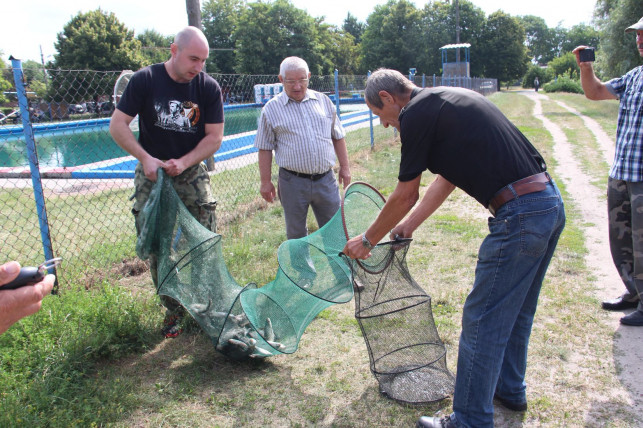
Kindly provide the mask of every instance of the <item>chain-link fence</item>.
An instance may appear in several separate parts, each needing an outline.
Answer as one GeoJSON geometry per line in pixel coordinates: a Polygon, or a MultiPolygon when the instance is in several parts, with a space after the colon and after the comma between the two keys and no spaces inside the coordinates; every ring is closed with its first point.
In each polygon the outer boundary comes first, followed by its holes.
{"type": "MultiPolygon", "coordinates": [[[[60,283],[87,284],[118,272],[124,260],[135,259],[135,229],[131,211],[135,160],[113,142],[108,129],[115,102],[114,88],[121,72],[41,70],[44,82],[36,92],[29,91],[35,84],[26,80],[20,62],[12,64],[16,89],[9,94],[13,101],[9,106],[0,108],[0,177],[2,210],[0,216],[1,261],[18,260],[24,265],[39,265],[45,257],[62,257],[65,263],[57,272],[60,283]]],[[[212,75],[221,85],[224,100],[225,124],[224,141],[211,164],[211,183],[215,197],[219,201],[217,214],[219,225],[265,206],[258,190],[260,181],[254,139],[262,104],[282,90],[275,75],[212,75]]],[[[370,115],[362,97],[366,76],[330,76],[312,76],[309,88],[328,94],[335,102],[348,135],[349,152],[368,147],[385,133],[390,136],[391,132],[378,125],[377,117],[370,115]],[[370,126],[374,133],[354,130],[370,126]],[[359,137],[351,138],[351,132],[360,132],[359,137]]],[[[469,79],[449,84],[473,88],[481,92],[495,90],[495,79],[469,79]]],[[[414,76],[417,86],[431,86],[443,84],[440,78],[414,76]]]]}

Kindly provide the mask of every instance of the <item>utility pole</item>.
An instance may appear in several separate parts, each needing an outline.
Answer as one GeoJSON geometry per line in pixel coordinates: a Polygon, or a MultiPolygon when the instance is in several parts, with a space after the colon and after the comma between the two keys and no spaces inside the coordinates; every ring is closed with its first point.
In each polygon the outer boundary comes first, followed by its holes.
{"type": "MultiPolygon", "coordinates": [[[[188,25],[193,26],[202,30],[201,13],[199,0],[186,0],[186,8],[188,19],[188,25]]],[[[212,156],[205,159],[206,166],[208,171],[214,171],[215,167],[214,157],[212,156]]],[[[205,71],[205,64],[203,71],[205,71]]]]}
{"type": "MultiPolygon", "coordinates": [[[[460,34],[459,13],[459,0],[455,0],[456,16],[456,44],[460,44],[460,34]]],[[[460,64],[460,49],[456,47],[456,63],[460,64]]]]}
{"type": "Polygon", "coordinates": [[[42,45],[39,45],[40,51],[41,61],[43,68],[43,75],[45,83],[45,87],[48,92],[48,77],[45,64],[44,57],[42,49],[42,45]]]}
{"type": "Polygon", "coordinates": [[[199,0],[186,0],[186,7],[188,18],[188,25],[196,27],[201,29],[201,15],[200,4],[199,0]]]}

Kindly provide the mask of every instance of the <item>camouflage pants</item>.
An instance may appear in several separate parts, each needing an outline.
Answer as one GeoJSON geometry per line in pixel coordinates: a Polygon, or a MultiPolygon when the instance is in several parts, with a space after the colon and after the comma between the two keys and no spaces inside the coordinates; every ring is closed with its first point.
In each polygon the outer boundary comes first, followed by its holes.
{"type": "MultiPolygon", "coordinates": [[[[615,265],[630,297],[639,296],[643,293],[643,182],[630,182],[609,178],[607,195],[608,201],[609,237],[611,254],[615,265]]],[[[639,302],[639,310],[643,310],[643,302],[639,302]]]]}
{"type": "MultiPolygon", "coordinates": [[[[187,169],[177,177],[169,177],[172,181],[174,189],[190,213],[205,227],[216,233],[216,217],[215,212],[217,202],[213,199],[209,176],[202,162],[187,169]]],[[[135,172],[134,184],[135,188],[135,200],[132,211],[135,218],[137,234],[141,232],[138,220],[138,215],[147,201],[152,188],[155,183],[149,180],[144,174],[142,164],[138,163],[135,172]]],[[[157,266],[156,256],[150,254],[150,271],[154,284],[158,289],[157,266]]],[[[161,295],[161,300],[166,308],[171,311],[178,310],[179,306],[176,301],[161,295]]]]}

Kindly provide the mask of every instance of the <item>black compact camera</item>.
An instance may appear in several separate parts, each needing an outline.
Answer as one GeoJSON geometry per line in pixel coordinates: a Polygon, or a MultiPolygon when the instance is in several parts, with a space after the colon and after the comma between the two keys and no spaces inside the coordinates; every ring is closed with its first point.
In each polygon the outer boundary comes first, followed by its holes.
{"type": "Polygon", "coordinates": [[[595,49],[593,48],[586,48],[584,49],[579,51],[579,58],[580,62],[594,62],[595,60],[595,49]]]}

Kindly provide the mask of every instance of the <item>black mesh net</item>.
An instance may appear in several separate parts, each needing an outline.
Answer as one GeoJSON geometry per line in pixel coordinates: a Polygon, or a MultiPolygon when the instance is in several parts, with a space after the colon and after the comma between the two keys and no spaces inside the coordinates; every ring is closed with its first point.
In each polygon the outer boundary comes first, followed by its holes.
{"type": "Polygon", "coordinates": [[[342,207],[324,227],[306,237],[284,242],[278,249],[278,271],[273,281],[261,287],[251,283],[242,288],[229,274],[223,258],[221,236],[200,225],[181,202],[169,179],[159,170],[158,179],[139,218],[141,231],[137,244],[137,254],[144,260],[154,253],[158,260],[158,294],[168,296],[180,302],[211,339],[218,351],[233,359],[260,358],[295,352],[306,328],[319,313],[331,305],[350,301],[357,288],[356,314],[366,342],[373,372],[380,384],[381,391],[390,398],[409,403],[436,401],[450,394],[453,388],[453,377],[446,367],[445,348],[440,340],[432,317],[430,297],[410,277],[405,261],[408,243],[382,243],[372,250],[373,256],[367,261],[352,261],[341,254],[349,236],[355,236],[367,228],[377,216],[385,200],[375,189],[364,183],[354,183],[346,189],[342,207]]]}
{"type": "MultiPolygon", "coordinates": [[[[365,260],[345,260],[351,267],[355,290],[355,316],[362,330],[369,354],[371,370],[379,382],[381,393],[400,402],[416,404],[441,400],[453,392],[454,378],[446,366],[446,349],[439,337],[432,314],[431,299],[410,275],[406,262],[406,255],[411,241],[380,242],[371,251],[371,257],[365,260]]],[[[347,190],[343,205],[344,224],[346,236],[356,236],[365,230],[377,216],[385,202],[377,190],[363,183],[358,183],[347,190]]]]}

